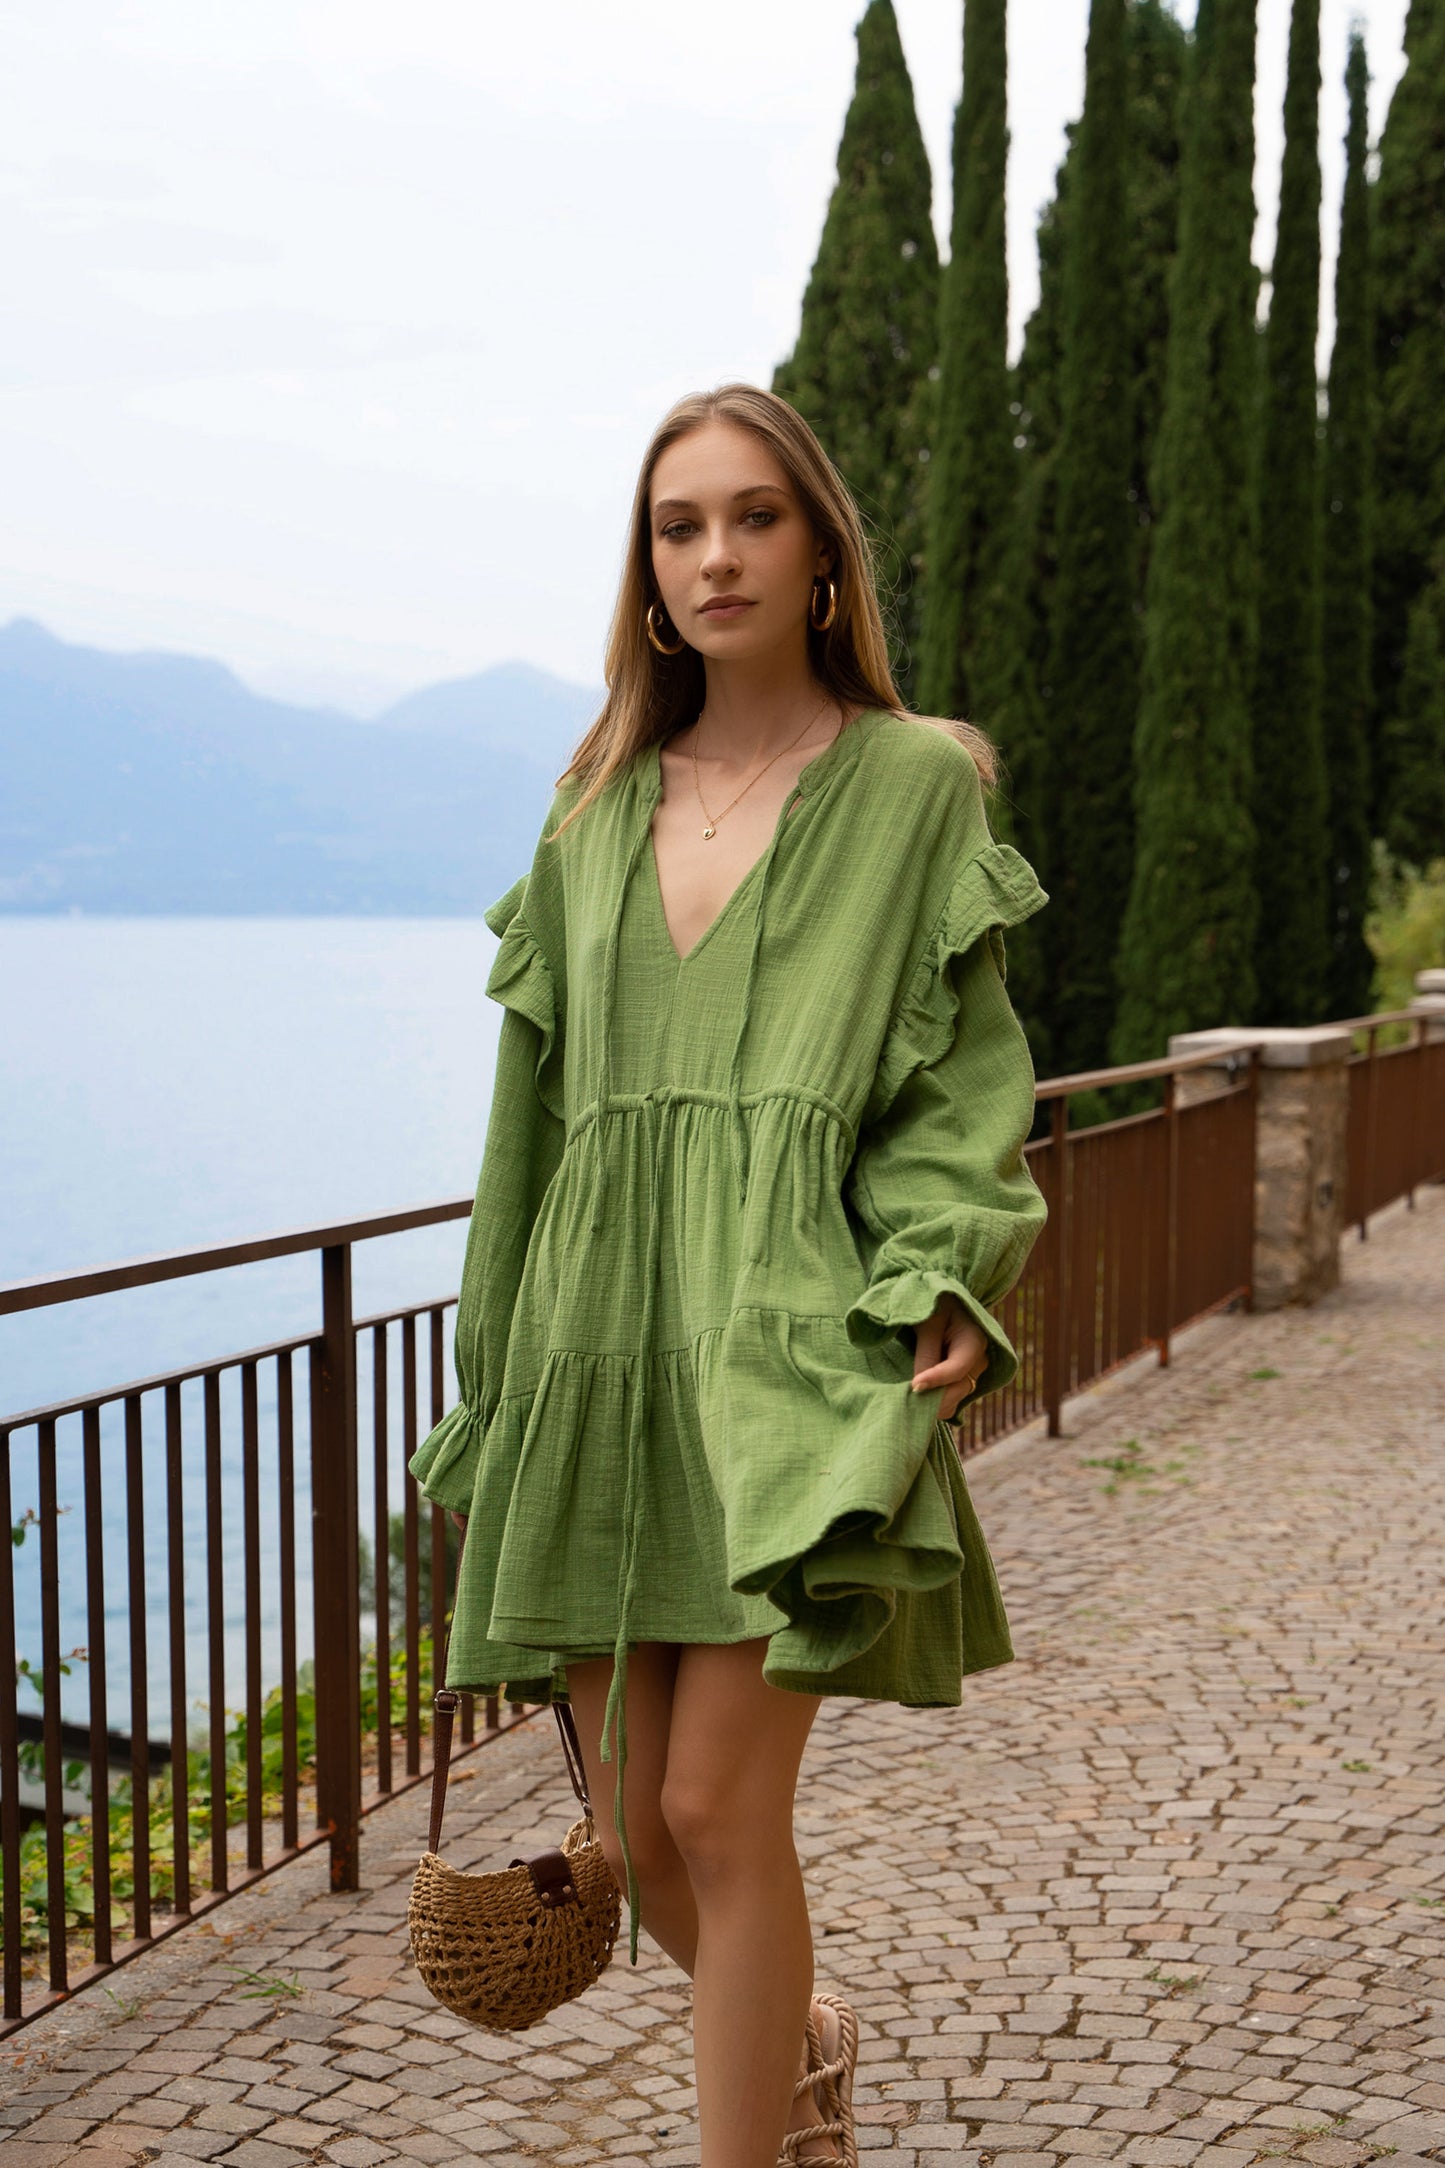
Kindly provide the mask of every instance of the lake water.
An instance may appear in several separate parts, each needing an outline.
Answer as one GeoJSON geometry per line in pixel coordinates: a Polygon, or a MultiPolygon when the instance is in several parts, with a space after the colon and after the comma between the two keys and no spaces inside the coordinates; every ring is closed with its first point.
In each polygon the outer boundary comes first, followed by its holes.
{"type": "MultiPolygon", "coordinates": [[[[501,1009],[482,992],[497,941],[479,920],[0,918],[0,1281],[388,1211],[472,1192],[484,1142],[501,1009]]],[[[318,1329],[319,1265],[302,1256],[0,1319],[0,1417],[318,1329]]],[[[465,1221],[357,1246],[353,1295],[358,1316],[455,1292],[466,1231],[465,1221]]],[[[115,1729],[128,1730],[123,1426],[115,1410],[103,1427],[109,1714],[115,1729]]],[[[164,1449],[161,1395],[145,1399],[145,1537],[152,1734],[166,1731],[164,1449]]],[[[198,1385],[185,1393],[186,1608],[190,1701],[205,1684],[204,1496],[198,1385]]],[[[58,1439],[62,1651],[85,1645],[79,1420],[66,1422],[58,1439]]],[[[222,1402],[228,1708],[242,1698],[239,1389],[230,1378],[222,1402]]],[[[265,1678],[277,1677],[273,1391],[262,1371],[262,1552],[265,1678]]],[[[297,1597],[300,1654],[311,1650],[305,1361],[298,1357],[296,1530],[303,1571],[297,1597]]],[[[34,1530],[16,1553],[18,1649],[39,1661],[39,1547],[34,1530]]],[[[38,1503],[34,1431],[12,1443],[12,1514],[38,1503]]],[[[84,1664],[63,1681],[62,1714],[79,1722],[89,1713],[84,1664]]],[[[403,1455],[393,1419],[391,1508],[400,1505],[403,1455]]],[[[362,1522],[370,1530],[369,1479],[363,1462],[362,1522]]],[[[455,1399],[448,1324],[446,1402],[455,1399]]],[[[21,1708],[39,1709],[38,1696],[23,1688],[21,1708]]]]}

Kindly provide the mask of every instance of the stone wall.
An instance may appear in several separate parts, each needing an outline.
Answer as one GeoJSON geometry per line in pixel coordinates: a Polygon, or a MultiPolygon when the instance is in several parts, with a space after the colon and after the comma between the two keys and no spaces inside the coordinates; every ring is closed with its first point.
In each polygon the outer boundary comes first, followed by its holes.
{"type": "Polygon", "coordinates": [[[1290,1302],[1312,1302],[1337,1284],[1345,1186],[1348,1031],[1327,1024],[1317,1027],[1214,1031],[1171,1035],[1168,1051],[1175,1056],[1217,1050],[1221,1064],[1187,1072],[1178,1078],[1179,1102],[1187,1105],[1225,1089],[1232,1079],[1226,1060],[1261,1048],[1256,1141],[1254,1295],[1256,1308],[1269,1311],[1290,1302]]]}
{"type": "MultiPolygon", "coordinates": [[[[1311,1303],[1338,1283],[1346,1180],[1349,1029],[1337,1024],[1297,1028],[1230,1028],[1171,1035],[1168,1050],[1171,1056],[1215,1052],[1219,1061],[1184,1073],[1177,1078],[1178,1104],[1188,1105],[1226,1090],[1237,1077],[1241,1058],[1258,1045],[1260,1066],[1256,1146],[1254,1293],[1256,1308],[1269,1311],[1288,1303],[1311,1303]]],[[[1431,1044],[1445,1038],[1445,969],[1418,972],[1411,1013],[1421,1018],[1421,1035],[1431,1044]]]]}

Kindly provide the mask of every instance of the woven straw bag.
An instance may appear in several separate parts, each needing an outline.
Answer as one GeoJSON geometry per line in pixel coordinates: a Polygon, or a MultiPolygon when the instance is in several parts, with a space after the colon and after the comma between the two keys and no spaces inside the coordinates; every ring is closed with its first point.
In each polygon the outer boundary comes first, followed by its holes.
{"type": "Polygon", "coordinates": [[[408,1909],[411,1948],[421,1978],[434,1997],[456,2015],[487,2031],[506,2032],[525,2030],[592,1984],[609,1964],[620,1923],[621,1892],[597,1838],[575,1722],[570,1705],[553,1703],[569,1774],[583,1813],[557,1847],[511,1861],[505,1871],[471,1875],[453,1868],[438,1856],[457,1691],[444,1688],[435,1695],[434,1772],[428,1849],[416,1868],[408,1909]]]}

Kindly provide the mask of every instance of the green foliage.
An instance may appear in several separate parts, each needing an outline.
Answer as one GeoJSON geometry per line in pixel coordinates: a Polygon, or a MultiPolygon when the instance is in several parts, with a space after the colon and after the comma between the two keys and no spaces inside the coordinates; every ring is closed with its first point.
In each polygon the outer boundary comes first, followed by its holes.
{"type": "Polygon", "coordinates": [[[1014,487],[1007,358],[1008,288],[1005,249],[1005,184],[1008,144],[1007,113],[1006,0],[965,0],[963,23],[963,85],[953,129],[951,254],[942,280],[938,393],[929,472],[925,597],[918,679],[920,705],[940,715],[969,716],[1008,746],[1006,709],[1020,659],[1008,651],[1017,611],[1003,576],[1014,487]]]}
{"type": "Polygon", "coordinates": [[[1412,615],[1417,599],[1434,575],[1433,554],[1445,536],[1445,134],[1445,0],[1411,0],[1405,31],[1405,68],[1394,91],[1381,141],[1373,224],[1376,282],[1375,348],[1378,426],[1375,447],[1375,834],[1388,836],[1411,818],[1403,804],[1412,782],[1394,766],[1395,742],[1387,728],[1402,707],[1412,615]]]}
{"type": "MultiPolygon", "coordinates": [[[[1027,452],[1027,467],[1054,466],[1058,446],[1063,362],[1063,296],[1065,251],[1075,212],[1073,200],[1078,166],[1077,142],[1080,122],[1065,124],[1066,152],[1056,172],[1054,194],[1040,212],[1036,233],[1040,295],[1025,325],[1021,352],[1014,376],[1015,399],[1009,408],[1016,421],[1016,448],[1027,452]]],[[[1046,528],[1051,566],[1056,549],[1056,527],[1051,519],[1046,528]]]]}
{"type": "MultiPolygon", "coordinates": [[[[1066,820],[1060,802],[1073,722],[1071,702],[1052,685],[1059,544],[1058,496],[1065,346],[1065,270],[1075,225],[1082,122],[1068,128],[1069,146],[1038,228],[1040,299],[1026,327],[1010,405],[1023,475],[1016,502],[1014,553],[1024,608],[1022,645],[1038,718],[1014,763],[1017,840],[1053,897],[1062,894],[1067,858],[1066,820]]],[[[1178,109],[1187,45],[1184,29],[1160,0],[1128,0],[1123,21],[1127,74],[1125,243],[1128,411],[1131,436],[1127,496],[1132,515],[1133,625],[1137,639],[1152,518],[1148,477],[1158,426],[1168,328],[1168,277],[1175,246],[1178,191],[1178,109]]],[[[1065,911],[1052,908],[1018,931],[1044,953],[1028,954],[1010,977],[1030,1004],[1021,1008],[1039,1074],[1057,1073],[1074,1064],[1064,1053],[1056,1013],[1068,970],[1053,944],[1066,942],[1065,911]]],[[[1118,903],[1106,896],[1104,910],[1115,930],[1127,884],[1132,820],[1127,783],[1133,748],[1126,744],[1107,755],[1099,787],[1108,791],[1124,834],[1108,875],[1118,903]]],[[[1076,1100],[1070,1119],[1085,1127],[1093,1117],[1076,1100]]],[[[1106,999],[1112,1015],[1112,977],[1106,999]]],[[[1132,734],[1134,708],[1125,717],[1132,734]]]]}
{"type": "Polygon", "coordinates": [[[1254,644],[1253,436],[1256,407],[1255,277],[1251,259],[1255,0],[1201,0],[1184,101],[1179,240],[1171,284],[1171,325],[1164,408],[1152,479],[1159,515],[1150,562],[1143,683],[1134,759],[1135,858],[1119,953],[1120,1004],[1111,1041],[1111,1058],[1122,1063],[1161,1055],[1171,1033],[1252,1015],[1257,908],[1248,697],[1254,644]]]}
{"type": "Polygon", "coordinates": [[[266,1974],[241,1965],[227,1965],[224,1969],[231,1971],[235,1977],[235,1991],[240,1999],[265,1998],[275,2000],[298,1997],[304,1992],[297,1973],[293,1971],[289,1978],[279,1974],[266,1974]]]}
{"type": "MultiPolygon", "coordinates": [[[[1042,797],[1048,755],[1041,743],[1039,706],[1029,661],[1027,608],[1029,531],[1011,505],[984,599],[990,615],[992,689],[986,713],[1001,764],[1000,787],[989,803],[990,825],[998,839],[1017,846],[1037,867],[1043,858],[1035,815],[1042,797]]],[[[1045,922],[1050,914],[1042,913],[1009,931],[1009,984],[1012,1001],[1028,1036],[1036,1073],[1044,1074],[1052,1064],[1047,1016],[1049,982],[1045,922]]]]}
{"type": "MultiPolygon", "coordinates": [[[[925,513],[925,577],[916,703],[928,712],[971,719],[988,732],[999,751],[1004,778],[989,811],[994,832],[1043,866],[1037,806],[1047,759],[1040,744],[1036,679],[1029,655],[1029,529],[1016,518],[1020,462],[1014,441],[1007,348],[1008,289],[1005,250],[1005,181],[1007,157],[1006,0],[964,0],[963,87],[953,129],[951,254],[941,287],[939,355],[925,513]]],[[[1048,1059],[1040,1016],[1046,981],[1043,937],[1035,920],[1015,931],[1010,948],[1010,986],[1037,1065],[1048,1059]]]]}
{"type": "MultiPolygon", "coordinates": [[[[389,1516],[388,1543],[388,1583],[390,1615],[394,1627],[404,1614],[406,1595],[405,1516],[399,1511],[389,1516]]],[[[429,1511],[420,1517],[417,1568],[418,1613],[423,1620],[431,1617],[433,1577],[429,1511]]],[[[359,1607],[363,1615],[376,1613],[376,1583],[373,1547],[364,1529],[358,1535],[358,1573],[359,1607]]],[[[444,1523],[445,1567],[444,1601],[449,1599],[454,1576],[459,1535],[449,1516],[444,1523]]]]}
{"type": "Polygon", "coordinates": [[[1157,1965],[1144,1975],[1146,1980],[1158,1982],[1167,1995],[1177,1992],[1190,1993],[1198,1991],[1203,1986],[1204,1974],[1182,1976],[1168,1975],[1157,1965]]]}
{"type": "Polygon", "coordinates": [[[1349,116],[1346,134],[1346,167],[1335,283],[1336,329],[1330,364],[1323,500],[1321,728],[1329,795],[1329,977],[1326,1013],[1337,1018],[1363,1014],[1369,1006],[1372,959],[1363,934],[1371,871],[1370,782],[1372,509],[1371,399],[1373,374],[1371,241],[1368,175],[1368,70],[1363,35],[1357,28],[1351,37],[1346,74],[1349,116]]]}
{"type": "MultiPolygon", "coordinates": [[[[43,1740],[22,1739],[17,1744],[17,1762],[20,1773],[31,1781],[43,1781],[45,1765],[43,1740]]],[[[22,1655],[15,1663],[16,1686],[29,1685],[42,1705],[44,1698],[43,1668],[22,1655]]],[[[27,1507],[11,1527],[12,1548],[18,1549],[25,1545],[30,1529],[39,1527],[39,1517],[34,1508],[27,1507]]],[[[74,1788],[82,1778],[86,1766],[83,1759],[73,1759],[61,1765],[61,1783],[64,1788],[74,1788]]],[[[57,1668],[62,1678],[70,1675],[73,1662],[88,1661],[86,1649],[78,1648],[57,1658],[57,1668]]],[[[68,1512],[70,1508],[61,1506],[60,1513],[68,1512]]]]}
{"type": "Polygon", "coordinates": [[[1098,1487],[1102,1494],[1112,1496],[1132,1486],[1147,1491],[1160,1479],[1168,1479],[1176,1484],[1189,1485],[1195,1480],[1188,1470],[1188,1462],[1200,1449],[1195,1445],[1184,1445],[1179,1456],[1156,1464],[1144,1459],[1144,1449],[1136,1437],[1123,1440],[1115,1454],[1087,1457],[1079,1465],[1104,1470],[1108,1479],[1098,1487]]]}
{"type": "Polygon", "coordinates": [[[1293,0],[1285,107],[1285,147],[1265,360],[1259,530],[1259,638],[1253,689],[1253,786],[1257,850],[1255,876],[1259,905],[1254,953],[1257,1017],[1272,1025],[1312,1024],[1325,1017],[1329,988],[1329,811],[1320,719],[1320,596],[1319,477],[1316,356],[1320,267],[1319,0],[1293,0]]]}
{"type": "Polygon", "coordinates": [[[1177,17],[1159,0],[1131,0],[1126,23],[1129,77],[1128,144],[1128,195],[1130,376],[1133,388],[1133,443],[1131,487],[1137,522],[1136,593],[1142,611],[1153,522],[1152,465],[1162,415],[1169,329],[1169,283],[1177,242],[1180,157],[1180,106],[1189,45],[1177,17]]]}
{"type": "MultiPolygon", "coordinates": [[[[1406,1007],[1414,997],[1416,974],[1422,970],[1445,968],[1445,855],[1437,858],[1423,870],[1396,860],[1382,840],[1374,844],[1372,905],[1364,927],[1374,962],[1375,977],[1368,1009],[1388,1010],[1406,1007]]],[[[1380,1033],[1379,1044],[1387,1043],[1388,1027],[1380,1033]]],[[[1403,1038],[1407,1029],[1403,1025],[1396,1036],[1403,1038]]]]}
{"type": "MultiPolygon", "coordinates": [[[[1150,476],[1162,405],[1169,319],[1168,288],[1176,246],[1180,160],[1179,111],[1188,47],[1185,30],[1161,0],[1128,0],[1125,18],[1128,94],[1126,129],[1129,365],[1133,443],[1129,492],[1137,521],[1136,594],[1142,605],[1152,511],[1150,476]]],[[[1069,147],[1056,175],[1055,194],[1041,215],[1037,233],[1040,297],[1025,329],[1012,409],[1030,473],[1052,472],[1060,432],[1064,266],[1071,227],[1080,123],[1065,128],[1069,147]]],[[[1049,484],[1034,508],[1033,529],[1038,557],[1032,612],[1040,632],[1034,654],[1040,679],[1046,680],[1057,530],[1049,484]]]]}
{"type": "Polygon", "coordinates": [[[880,590],[898,597],[892,646],[895,675],[907,698],[919,631],[923,485],[928,457],[931,371],[936,359],[939,265],[931,211],[932,179],[891,0],[870,0],[857,29],[857,81],[839,145],[836,181],[804,299],[797,346],[774,373],[772,388],[808,419],[843,475],[875,537],[880,590]]]}
{"type": "MultiPolygon", "coordinates": [[[[208,1851],[212,1828],[212,1764],[208,1745],[188,1750],[184,1806],[177,1801],[173,1769],[162,1770],[149,1783],[145,1810],[149,1827],[151,1897],[157,1909],[167,1909],[175,1893],[175,1826],[183,1812],[193,1864],[208,1851]]],[[[64,1923],[72,1969],[92,1961],[95,1900],[93,1865],[94,1805],[91,1812],[63,1824],[64,1923]]],[[[39,1973],[52,1929],[45,1825],[36,1823],[21,1835],[19,1870],[22,1968],[29,1977],[39,1973]]],[[[106,1806],[113,1931],[120,1941],[133,1932],[135,1803],[129,1775],[110,1779],[106,1806]]],[[[261,1812],[267,1819],[281,1815],[284,1747],[282,1688],[278,1684],[266,1695],[261,1712],[261,1812]]],[[[227,1828],[245,1824],[247,1814],[247,1722],[244,1713],[230,1712],[218,1785],[227,1828]]],[[[298,1782],[304,1794],[315,1775],[315,1699],[313,1667],[309,1660],[298,1668],[296,1699],[298,1782]]],[[[361,1727],[364,1746],[377,1732],[380,1704],[375,1644],[363,1650],[361,1662],[361,1727]]],[[[430,1733],[433,1648],[430,1628],[421,1630],[419,1658],[422,1734],[430,1733]]],[[[405,1650],[396,1650],[389,1667],[393,1711],[404,1707],[407,1684],[405,1650]]],[[[85,1765],[76,1762],[67,1770],[66,1783],[77,1783],[85,1765]]]]}
{"type": "Polygon", "coordinates": [[[1419,868],[1445,849],[1445,636],[1445,553],[1442,549],[1442,572],[1418,593],[1410,611],[1404,663],[1396,711],[1386,725],[1382,742],[1392,787],[1386,810],[1384,839],[1394,855],[1419,868]]]}
{"type": "Polygon", "coordinates": [[[1117,781],[1129,768],[1139,698],[1134,551],[1136,517],[1130,498],[1133,434],[1129,309],[1126,0],[1093,0],[1088,38],[1084,114],[1072,149],[1077,168],[1063,282],[1063,357],[1057,466],[1057,566],[1051,627],[1048,821],[1053,1057],[1064,1070],[1081,1070],[1104,1062],[1115,999],[1113,967],[1125,892],[1119,872],[1133,857],[1130,798],[1117,781]]]}

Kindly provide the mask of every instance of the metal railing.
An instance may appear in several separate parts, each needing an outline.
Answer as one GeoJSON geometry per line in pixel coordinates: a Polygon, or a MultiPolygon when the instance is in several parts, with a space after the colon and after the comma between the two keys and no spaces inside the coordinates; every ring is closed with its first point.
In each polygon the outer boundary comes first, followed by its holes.
{"type": "Polygon", "coordinates": [[[1441,1141],[1445,1136],[1445,1038],[1430,1040],[1429,1019],[1415,1010],[1403,1009],[1347,1020],[1338,1027],[1366,1037],[1365,1047],[1348,1058],[1345,1224],[1357,1228],[1359,1239],[1367,1238],[1369,1216],[1403,1195],[1413,1204],[1414,1187],[1441,1174],[1441,1141]],[[1402,1024],[1412,1027],[1408,1041],[1382,1048],[1378,1042],[1381,1030],[1402,1024]]]}
{"type": "MultiPolygon", "coordinates": [[[[352,1248],[358,1242],[468,1217],[471,1199],[114,1265],[0,1288],[3,1315],[312,1251],[320,1258],[321,1331],[0,1418],[0,1857],[4,1959],[0,2033],[15,2028],[288,1859],[326,1842],[333,1889],[358,1889],[359,1824],[364,1813],[431,1775],[421,1749],[440,1675],[448,1548],[448,1517],[403,1479],[402,1609],[394,1637],[391,1595],[391,1445],[397,1427],[404,1457],[445,1410],[445,1316],[456,1296],[358,1320],[352,1309],[352,1248]],[[18,1669],[12,1454],[21,1433],[33,1440],[38,1498],[41,1751],[45,1838],[44,1901],[26,1908],[22,1888],[18,1669]],[[87,1676],[92,1811],[80,1858],[65,1832],[62,1717],[62,1587],[84,1611],[87,1676]],[[108,1605],[124,1598],[130,1752],[126,1907],[113,1887],[108,1605]],[[363,1755],[357,1375],[369,1375],[371,1491],[374,1528],[374,1720],[363,1755]],[[161,1491],[170,1808],[156,1825],[150,1701],[150,1616],[157,1603],[155,1551],[148,1580],[147,1505],[161,1491]],[[188,1736],[187,1579],[197,1545],[186,1545],[187,1476],[201,1491],[207,1751],[199,1757],[188,1736]],[[263,1691],[262,1528],[271,1536],[279,1683],[268,1705],[263,1691]],[[226,1730],[228,1602],[241,1608],[242,1741],[226,1730]],[[60,1554],[67,1510],[57,1478],[63,1444],[78,1429],[81,1535],[60,1554]],[[304,1727],[298,1673],[298,1593],[303,1558],[311,1570],[313,1669],[304,1727]],[[49,1930],[75,1909],[74,1880],[87,1885],[93,1961],[72,1971],[68,1935],[49,1930]],[[228,1521],[222,1451],[239,1435],[239,1530],[228,1521]],[[124,1547],[107,1539],[107,1474],[114,1463],[124,1498],[124,1547]],[[24,1995],[25,1944],[44,1940],[49,1992],[24,1995]],[[301,1474],[311,1501],[309,1545],[297,1546],[296,1505],[301,1474]],[[273,1477],[269,1528],[262,1501],[263,1430],[273,1477]],[[391,1343],[399,1343],[400,1425],[389,1380],[391,1343]],[[144,1480],[148,1441],[164,1456],[160,1483],[144,1480]],[[192,1823],[208,1823],[204,1891],[192,1823]],[[190,1775],[194,1759],[203,1762],[200,1797],[190,1775]],[[121,1909],[131,1928],[123,1942],[114,1932],[121,1909]],[[24,1914],[44,1909],[45,1934],[24,1914]]],[[[489,1697],[479,1738],[472,1696],[463,1696],[458,1746],[463,1751],[512,1727],[489,1697]]]]}
{"type": "Polygon", "coordinates": [[[1049,1135],[1025,1146],[1025,1157],[1049,1207],[1047,1223],[1019,1282],[999,1307],[999,1318],[1020,1356],[1015,1380],[961,1416],[957,1434],[965,1458],[1002,1434],[1044,1415],[1048,1436],[1060,1435],[1063,1400],[1151,1350],[1167,1365],[1172,1335],[1181,1327],[1230,1304],[1251,1305],[1258,1053],[1249,1047],[1225,1059],[1206,1053],[1079,1073],[1037,1083],[1036,1100],[1050,1107],[1049,1135]],[[1069,1102],[1078,1095],[1163,1080],[1162,1106],[1070,1130],[1069,1102]],[[1232,1081],[1216,1095],[1185,1104],[1177,1080],[1186,1072],[1223,1065],[1232,1081]]]}
{"type": "MultiPolygon", "coordinates": [[[[355,1243],[469,1216],[470,1196],[396,1213],[0,1287],[0,1316],[302,1252],[320,1258],[321,1331],[0,1419],[0,1835],[4,1942],[2,2035],[288,1859],[325,1841],[334,1890],[359,1888],[359,1830],[365,1813],[431,1773],[421,1754],[444,1635],[448,1517],[430,1507],[426,1560],[417,1486],[403,1477],[402,1612],[394,1651],[390,1559],[392,1443],[409,1459],[421,1434],[446,1412],[446,1314],[455,1296],[360,1320],[352,1312],[352,1254],[355,1243]],[[83,1536],[65,1586],[84,1590],[93,1812],[86,1844],[93,1897],[93,1961],[72,1972],[65,1933],[47,1934],[48,1992],[27,1998],[24,1987],[18,1720],[8,1681],[18,1675],[11,1461],[16,1439],[32,1437],[37,1460],[46,1922],[66,1918],[66,1830],[63,1789],[60,1439],[79,1424],[83,1536]],[[147,1572],[145,1454],[148,1410],[163,1433],[165,1626],[171,1802],[164,1854],[153,1856],[148,1620],[158,1569],[147,1572]],[[130,1936],[115,1937],[107,1693],[107,1594],[124,1583],[130,1710],[130,1936]],[[193,1798],[187,1730],[187,1481],[203,1485],[208,1767],[193,1798]],[[226,1513],[222,1453],[240,1434],[239,1588],[245,1759],[228,1778],[226,1513]],[[375,1540],[374,1713],[367,1728],[359,1574],[363,1436],[375,1540]],[[262,1432],[274,1470],[273,1574],[278,1686],[263,1697],[262,1432]],[[311,1575],[314,1741],[305,1756],[296,1646],[301,1559],[311,1575]],[[125,1491],[125,1554],[106,1555],[104,1475],[115,1460],[125,1491]],[[295,1504],[299,1474],[309,1473],[311,1543],[298,1549],[295,1504]],[[268,1813],[263,1732],[269,1720],[279,1777],[268,1813]],[[187,1451],[188,1403],[203,1446],[194,1475],[187,1451]],[[359,1422],[358,1383],[366,1383],[370,1424],[359,1422]],[[210,1824],[204,1846],[191,1838],[195,1817],[210,1824]],[[199,1888],[197,1850],[207,1851],[207,1887],[199,1888]],[[170,1884],[162,1919],[157,1881],[170,1884]]],[[[1044,1234],[998,1315],[1021,1357],[1016,1379],[963,1416],[956,1431],[965,1456],[1041,1415],[1058,1436],[1064,1399],[1152,1349],[1167,1364],[1174,1332],[1216,1309],[1252,1302],[1258,1046],[1053,1078],[1036,1086],[1051,1123],[1025,1154],[1050,1208],[1044,1234]],[[1162,1105],[1071,1131],[1073,1097],[1162,1080],[1162,1105]],[[1231,1081],[1211,1096],[1185,1101],[1178,1080],[1189,1070],[1224,1067],[1231,1081]]],[[[1441,1046],[1374,1052],[1351,1071],[1350,1219],[1436,1173],[1445,1126],[1441,1046]]],[[[470,1697],[463,1697],[461,1746],[485,1742],[512,1726],[489,1700],[479,1736],[470,1697]]]]}

